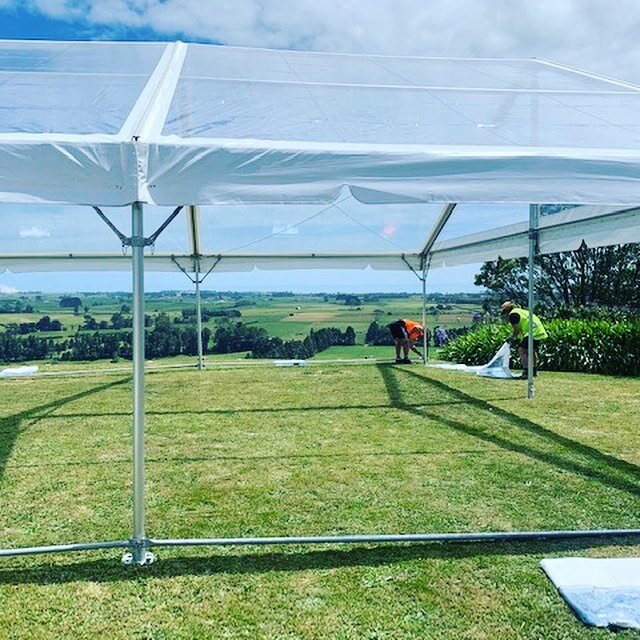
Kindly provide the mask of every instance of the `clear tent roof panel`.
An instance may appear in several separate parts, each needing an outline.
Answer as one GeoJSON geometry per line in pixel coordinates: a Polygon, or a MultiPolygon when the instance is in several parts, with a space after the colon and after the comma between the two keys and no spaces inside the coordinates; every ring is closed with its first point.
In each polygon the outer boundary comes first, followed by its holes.
{"type": "Polygon", "coordinates": [[[299,83],[274,84],[199,78],[183,78],[179,82],[163,133],[180,137],[241,138],[276,140],[340,141],[356,143],[461,145],[580,146],[590,147],[599,144],[623,148],[636,148],[639,141],[637,132],[629,129],[634,121],[633,113],[640,108],[640,93],[621,93],[614,111],[603,117],[603,107],[610,102],[610,95],[583,93],[547,94],[470,90],[453,91],[407,87],[391,93],[386,87],[352,86],[304,86],[299,83]]]}
{"type": "Polygon", "coordinates": [[[270,50],[178,43],[48,42],[1,41],[0,54],[0,202],[125,206],[137,201],[149,205],[330,204],[347,188],[354,197],[367,204],[398,203],[518,203],[539,202],[635,205],[640,188],[640,87],[539,60],[401,57],[270,50]]]}
{"type": "MultiPolygon", "coordinates": [[[[80,253],[112,254],[117,255],[122,253],[122,246],[118,237],[90,207],[50,205],[17,205],[0,203],[0,219],[3,225],[0,237],[0,255],[60,255],[80,253]]],[[[186,217],[186,212],[182,212],[178,218],[163,231],[155,245],[155,251],[183,254],[191,253],[186,217]]],[[[103,211],[117,228],[126,236],[130,236],[131,214],[127,208],[115,207],[103,207],[103,211]]],[[[172,208],[147,206],[144,213],[146,232],[150,234],[161,225],[171,212],[172,208]]]]}
{"type": "Polygon", "coordinates": [[[640,94],[634,89],[526,60],[479,60],[345,55],[258,50],[190,45],[163,133],[185,138],[196,137],[357,142],[468,145],[592,146],[597,143],[634,149],[638,133],[624,129],[635,121],[640,94]],[[588,129],[583,136],[575,136],[569,125],[588,129]]]}
{"type": "Polygon", "coordinates": [[[231,206],[217,207],[203,206],[199,208],[201,249],[203,253],[284,255],[294,253],[355,253],[364,254],[387,253],[419,253],[442,209],[441,205],[364,205],[344,192],[336,202],[328,206],[310,205],[281,205],[231,206]]]}
{"type": "Polygon", "coordinates": [[[159,43],[80,43],[0,41],[0,85],[2,96],[0,103],[0,133],[13,133],[116,134],[121,128],[161,57],[166,45],[159,43]]]}
{"type": "Polygon", "coordinates": [[[553,68],[526,59],[481,59],[367,55],[257,49],[190,44],[181,73],[182,78],[218,79],[260,81],[300,84],[350,85],[361,86],[371,85],[400,87],[502,89],[549,91],[567,90],[621,92],[629,90],[596,79],[553,68]]]}
{"type": "Polygon", "coordinates": [[[438,241],[447,241],[473,234],[488,231],[508,225],[527,222],[529,218],[529,209],[527,205],[509,204],[488,205],[484,204],[460,204],[457,205],[447,223],[438,237],[438,241]]]}

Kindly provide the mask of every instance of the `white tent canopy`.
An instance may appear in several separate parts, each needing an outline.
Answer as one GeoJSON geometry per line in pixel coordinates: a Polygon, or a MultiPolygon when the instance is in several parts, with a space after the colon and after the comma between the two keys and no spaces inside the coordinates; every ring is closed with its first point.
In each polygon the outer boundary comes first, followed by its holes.
{"type": "Polygon", "coordinates": [[[640,191],[640,89],[632,84],[598,77],[541,60],[392,57],[264,50],[177,43],[1,41],[0,202],[39,202],[123,206],[135,201],[166,206],[253,203],[331,203],[347,187],[356,199],[366,203],[409,202],[538,202],[635,205],[640,191]]]}
{"type": "Polygon", "coordinates": [[[188,207],[159,235],[145,266],[155,271],[194,270],[194,257],[203,271],[249,271],[253,269],[331,268],[418,269],[527,255],[527,212],[523,202],[590,203],[541,220],[540,252],[640,240],[640,214],[635,208],[640,190],[640,88],[539,60],[456,59],[334,54],[264,50],[177,43],[0,41],[0,214],[5,228],[0,243],[0,270],[126,270],[131,267],[118,238],[91,209],[73,205],[98,205],[122,233],[128,236],[129,214],[120,207],[142,201],[146,232],[158,228],[176,206],[199,205],[196,224],[188,207]],[[453,214],[443,215],[443,203],[460,203],[453,214]]]}

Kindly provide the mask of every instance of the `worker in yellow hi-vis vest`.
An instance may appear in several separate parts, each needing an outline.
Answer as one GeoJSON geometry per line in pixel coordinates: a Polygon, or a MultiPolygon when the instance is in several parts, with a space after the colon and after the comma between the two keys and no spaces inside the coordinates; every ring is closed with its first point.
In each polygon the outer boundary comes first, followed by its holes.
{"type": "MultiPolygon", "coordinates": [[[[528,355],[529,310],[518,307],[511,301],[507,301],[501,305],[500,309],[502,316],[508,316],[508,320],[512,327],[512,332],[511,341],[518,343],[520,356],[523,367],[521,378],[527,379],[528,355]]],[[[538,357],[538,351],[539,343],[547,339],[548,335],[544,326],[540,319],[533,313],[533,329],[534,347],[533,351],[534,365],[534,376],[537,375],[538,357]]]]}

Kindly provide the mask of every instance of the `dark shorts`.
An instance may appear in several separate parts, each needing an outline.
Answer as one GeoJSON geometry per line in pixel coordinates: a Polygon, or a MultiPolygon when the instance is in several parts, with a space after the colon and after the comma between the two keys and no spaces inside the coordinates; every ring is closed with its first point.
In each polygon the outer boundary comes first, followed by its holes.
{"type": "MultiPolygon", "coordinates": [[[[521,341],[520,346],[520,347],[524,349],[528,349],[528,338],[526,338],[521,341]]],[[[536,339],[535,338],[533,342],[534,346],[534,351],[537,351],[540,343],[540,341],[536,339]]]]}
{"type": "Polygon", "coordinates": [[[403,322],[397,321],[396,322],[389,324],[388,327],[390,331],[393,338],[397,340],[405,340],[409,338],[406,328],[403,322]]]}

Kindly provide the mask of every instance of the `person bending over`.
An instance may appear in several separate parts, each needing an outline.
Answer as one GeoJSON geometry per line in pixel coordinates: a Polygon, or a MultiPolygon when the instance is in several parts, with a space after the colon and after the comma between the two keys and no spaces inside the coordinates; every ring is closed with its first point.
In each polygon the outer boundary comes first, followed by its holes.
{"type": "MultiPolygon", "coordinates": [[[[519,347],[519,352],[523,367],[521,378],[526,380],[528,365],[528,343],[529,321],[529,313],[527,309],[516,307],[515,303],[511,301],[507,301],[502,304],[500,308],[502,316],[508,316],[508,320],[512,327],[512,333],[510,340],[514,343],[518,343],[519,347]]],[[[533,331],[534,345],[533,349],[534,369],[533,375],[537,376],[538,356],[538,351],[539,343],[547,339],[548,335],[544,326],[540,319],[533,313],[533,331]]]]}
{"type": "Polygon", "coordinates": [[[416,322],[405,319],[400,319],[388,325],[388,327],[395,341],[396,364],[411,364],[409,357],[409,350],[414,351],[422,360],[423,356],[415,346],[416,341],[422,339],[424,332],[423,326],[416,322]],[[404,356],[401,358],[401,351],[404,356]]]}

